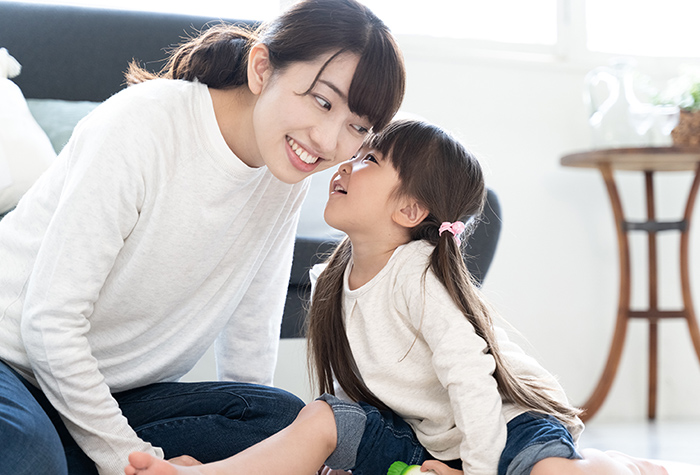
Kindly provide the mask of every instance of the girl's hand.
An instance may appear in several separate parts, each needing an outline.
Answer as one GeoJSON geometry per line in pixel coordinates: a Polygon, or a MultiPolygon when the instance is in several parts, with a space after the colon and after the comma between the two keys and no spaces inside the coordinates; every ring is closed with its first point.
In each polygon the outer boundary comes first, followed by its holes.
{"type": "Polygon", "coordinates": [[[427,472],[428,470],[432,470],[438,475],[464,475],[463,471],[454,469],[443,463],[439,461],[435,460],[429,460],[424,462],[421,466],[421,471],[427,472]]]}
{"type": "Polygon", "coordinates": [[[190,466],[201,465],[203,464],[191,456],[185,455],[175,457],[168,460],[169,463],[176,465],[185,466],[190,466]]]}

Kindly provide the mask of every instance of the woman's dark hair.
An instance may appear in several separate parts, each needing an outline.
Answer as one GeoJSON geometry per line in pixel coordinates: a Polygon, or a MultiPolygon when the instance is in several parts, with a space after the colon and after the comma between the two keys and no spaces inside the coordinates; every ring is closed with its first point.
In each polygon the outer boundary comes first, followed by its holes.
{"type": "MultiPolygon", "coordinates": [[[[472,325],[478,335],[486,341],[488,350],[496,362],[494,377],[504,399],[534,411],[552,415],[569,424],[581,412],[574,407],[557,402],[547,393],[549,389],[536,380],[517,376],[504,356],[500,353],[493,325],[492,312],[479,291],[465,264],[460,248],[451,233],[438,234],[442,222],[466,221],[470,225],[467,234],[474,229],[485,204],[486,189],[482,170],[476,158],[458,141],[442,129],[424,122],[409,120],[391,122],[381,133],[370,135],[364,145],[381,153],[397,171],[400,181],[396,195],[413,197],[430,212],[419,225],[411,229],[411,240],[424,240],[435,246],[431,256],[429,268],[445,287],[456,305],[472,325]]],[[[317,281],[309,314],[308,334],[311,371],[315,374],[320,391],[334,393],[334,377],[349,397],[366,402],[381,408],[385,407],[364,383],[354,360],[344,328],[342,310],[343,276],[351,256],[351,242],[346,238],[335,250],[317,281]]]]}
{"type": "MultiPolygon", "coordinates": [[[[331,57],[318,73],[317,79],[329,62],[342,53],[352,53],[360,57],[348,94],[349,109],[358,115],[367,117],[375,130],[380,130],[389,122],[401,104],[405,88],[405,69],[400,51],[388,28],[365,6],[354,0],[304,0],[297,3],[276,19],[254,30],[226,24],[213,26],[172,51],[167,63],[160,73],[154,74],[140,67],[136,62],[132,62],[126,74],[128,85],[159,77],[197,81],[217,90],[241,86],[247,83],[247,66],[248,54],[253,45],[260,42],[269,48],[271,65],[275,71],[281,71],[291,63],[311,61],[324,54],[333,53],[331,57]]],[[[311,84],[307,92],[315,85],[311,84]]]]}

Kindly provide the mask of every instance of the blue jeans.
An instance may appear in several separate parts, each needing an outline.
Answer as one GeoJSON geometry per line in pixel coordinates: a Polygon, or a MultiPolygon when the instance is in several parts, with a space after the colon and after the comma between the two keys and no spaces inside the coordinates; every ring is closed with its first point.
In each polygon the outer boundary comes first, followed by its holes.
{"type": "MultiPolygon", "coordinates": [[[[279,389],[250,384],[229,382],[204,382],[200,383],[157,383],[145,387],[114,394],[123,414],[141,438],[163,449],[166,458],[187,454],[205,463],[226,458],[247,448],[277,432],[292,423],[304,404],[299,398],[279,389]]],[[[0,449],[2,453],[2,473],[42,475],[97,475],[94,463],[86,456],[71,437],[57,413],[42,393],[0,360],[0,449]]]]}
{"type": "MultiPolygon", "coordinates": [[[[352,470],[353,475],[385,475],[393,462],[400,461],[410,465],[420,465],[428,459],[434,459],[417,439],[410,425],[390,410],[380,410],[363,402],[351,403],[325,393],[319,398],[330,405],[334,413],[337,430],[337,447],[326,461],[326,465],[333,469],[352,470]]],[[[533,466],[539,461],[552,456],[573,459],[582,458],[577,451],[572,437],[566,428],[554,417],[525,413],[510,421],[507,426],[508,432],[506,445],[501,455],[497,475],[529,475],[533,466]]],[[[462,460],[442,461],[454,469],[462,470],[462,460]]]]}

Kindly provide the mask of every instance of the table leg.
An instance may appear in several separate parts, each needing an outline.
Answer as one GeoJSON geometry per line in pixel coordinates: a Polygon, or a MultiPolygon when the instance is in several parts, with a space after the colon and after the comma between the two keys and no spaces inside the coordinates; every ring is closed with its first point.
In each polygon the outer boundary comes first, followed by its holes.
{"type": "MultiPolygon", "coordinates": [[[[649,322],[649,340],[648,369],[649,373],[648,378],[648,419],[654,420],[656,416],[658,377],[658,324],[656,319],[650,317],[649,322]]],[[[658,311],[657,248],[656,232],[650,229],[647,236],[648,238],[648,289],[649,311],[654,312],[658,311]]],[[[656,221],[653,176],[653,171],[645,171],[646,196],[647,212],[647,220],[650,222],[656,221]]]]}
{"type": "Polygon", "coordinates": [[[680,271],[682,294],[685,316],[694,348],[699,361],[700,361],[700,332],[698,328],[698,323],[695,315],[690,284],[689,265],[689,233],[691,220],[694,206],[700,184],[700,163],[696,169],[695,177],[690,190],[686,205],[684,216],[686,227],[681,231],[680,252],[680,271]]]}
{"type": "Polygon", "coordinates": [[[615,220],[618,242],[620,275],[617,319],[610,349],[603,373],[597,385],[592,394],[582,407],[585,411],[582,416],[582,420],[587,421],[600,409],[613,383],[620,362],[626,336],[630,299],[630,267],[629,244],[627,234],[624,228],[624,217],[620,197],[615,183],[612,169],[609,164],[601,164],[600,169],[604,179],[612,207],[615,220]]]}

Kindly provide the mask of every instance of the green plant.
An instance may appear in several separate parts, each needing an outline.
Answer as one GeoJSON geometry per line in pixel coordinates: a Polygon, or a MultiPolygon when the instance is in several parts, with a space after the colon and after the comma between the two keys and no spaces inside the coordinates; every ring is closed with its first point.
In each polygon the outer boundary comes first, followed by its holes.
{"type": "Polygon", "coordinates": [[[700,67],[687,71],[679,77],[670,80],[667,87],[656,96],[654,102],[663,105],[677,105],[681,110],[691,112],[700,111],[700,67]]]}

